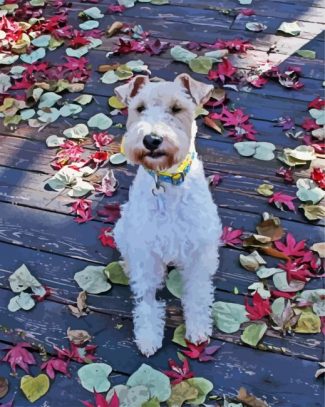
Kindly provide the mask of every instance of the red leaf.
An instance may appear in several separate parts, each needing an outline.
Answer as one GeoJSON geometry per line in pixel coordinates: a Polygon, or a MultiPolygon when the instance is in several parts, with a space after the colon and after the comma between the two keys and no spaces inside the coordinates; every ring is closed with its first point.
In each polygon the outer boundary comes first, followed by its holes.
{"type": "Polygon", "coordinates": [[[74,37],[68,42],[69,46],[75,49],[88,44],[91,42],[86,38],[84,36],[80,31],[76,30],[74,32],[74,37]]]}
{"type": "Polygon", "coordinates": [[[112,228],[110,227],[106,227],[108,228],[103,228],[102,227],[101,232],[98,238],[99,238],[103,246],[108,246],[115,249],[116,248],[116,244],[112,233],[112,228]]]}
{"type": "Polygon", "coordinates": [[[294,197],[284,194],[281,192],[276,192],[278,193],[274,193],[272,197],[270,197],[268,202],[270,203],[274,203],[280,210],[284,210],[282,205],[286,205],[289,210],[295,211],[295,207],[292,201],[296,199],[296,197],[294,197]]]}
{"type": "Polygon", "coordinates": [[[194,373],[190,371],[190,366],[187,359],[185,358],[183,362],[183,366],[178,365],[173,359],[168,359],[168,363],[169,367],[171,370],[164,371],[163,373],[171,379],[171,384],[174,385],[179,383],[192,377],[194,377],[194,373]]]}
{"type": "Polygon", "coordinates": [[[205,362],[215,359],[211,356],[218,351],[221,347],[221,346],[214,345],[216,346],[208,346],[208,341],[205,342],[198,345],[193,344],[189,342],[186,339],[186,345],[187,343],[188,350],[182,350],[182,353],[192,359],[197,359],[201,362],[205,362]]]}
{"type": "Polygon", "coordinates": [[[112,203],[110,204],[106,204],[103,209],[102,209],[97,212],[99,216],[106,217],[105,222],[107,222],[114,223],[120,216],[121,212],[119,203],[112,203]]]}
{"type": "Polygon", "coordinates": [[[68,371],[68,362],[61,359],[60,358],[52,357],[51,359],[46,362],[42,363],[41,368],[41,370],[45,370],[47,375],[53,380],[54,380],[57,371],[69,377],[71,375],[68,371]]]}
{"type": "Polygon", "coordinates": [[[222,40],[217,41],[214,45],[217,49],[227,49],[229,52],[234,53],[246,53],[248,49],[252,49],[254,48],[252,44],[248,41],[239,39],[232,39],[234,40],[230,40],[226,41],[222,40]]]}
{"type": "Polygon", "coordinates": [[[322,168],[318,168],[314,167],[311,173],[311,179],[315,182],[316,182],[319,187],[323,189],[325,189],[325,173],[323,169],[322,168]]]}
{"type": "Polygon", "coordinates": [[[313,109],[311,108],[318,109],[323,109],[325,106],[325,100],[320,97],[316,97],[315,99],[311,101],[308,105],[308,109],[313,109]]]}
{"type": "Polygon", "coordinates": [[[291,292],[284,292],[276,290],[271,290],[271,295],[276,298],[280,297],[288,299],[292,299],[296,294],[295,292],[289,293],[291,292]]]}
{"type": "Polygon", "coordinates": [[[235,74],[237,70],[228,59],[223,59],[221,63],[219,63],[216,70],[215,71],[211,70],[209,72],[208,77],[210,80],[214,80],[219,79],[223,82],[225,82],[226,78],[232,79],[233,75],[235,74]]]}
{"type": "Polygon", "coordinates": [[[245,307],[248,313],[248,315],[249,319],[254,320],[259,320],[264,317],[271,314],[271,311],[269,299],[267,299],[263,300],[263,299],[257,291],[256,291],[253,296],[253,306],[249,305],[247,296],[246,298],[245,296],[245,307]]]}
{"type": "Polygon", "coordinates": [[[111,143],[114,139],[112,135],[111,137],[108,133],[104,132],[99,132],[101,133],[96,133],[92,135],[92,137],[94,141],[96,147],[100,149],[105,146],[106,146],[111,143]]]}
{"type": "Polygon", "coordinates": [[[285,244],[280,241],[275,241],[274,243],[277,249],[282,252],[286,254],[288,256],[301,257],[305,255],[306,254],[305,245],[306,241],[304,240],[298,242],[297,243],[294,237],[291,233],[288,233],[286,237],[286,244],[285,244]]]}
{"type": "Polygon", "coordinates": [[[102,178],[101,185],[97,185],[95,189],[97,190],[95,191],[102,193],[106,196],[109,197],[113,195],[117,189],[118,185],[118,183],[116,179],[112,170],[108,170],[104,177],[102,178]]]}
{"type": "Polygon", "coordinates": [[[254,10],[249,8],[245,9],[241,9],[240,11],[240,15],[241,14],[245,16],[251,16],[256,14],[254,10]]]}
{"type": "Polygon", "coordinates": [[[315,119],[309,118],[304,118],[304,122],[301,125],[302,128],[307,131],[312,131],[317,129],[321,127],[316,123],[315,119]]]}
{"type": "Polygon", "coordinates": [[[296,261],[289,260],[286,264],[279,264],[278,267],[283,270],[287,273],[287,280],[289,284],[293,280],[297,280],[305,282],[307,282],[307,278],[311,278],[316,276],[315,275],[309,272],[307,264],[303,264],[299,265],[296,261]]]}
{"type": "Polygon", "coordinates": [[[97,164],[102,164],[108,159],[109,155],[107,151],[96,151],[95,153],[90,155],[90,160],[92,160],[97,164]]]}
{"type": "Polygon", "coordinates": [[[73,360],[79,363],[88,363],[97,359],[94,355],[95,352],[97,347],[96,345],[87,345],[83,347],[80,347],[74,344],[75,343],[70,343],[70,348],[65,348],[61,349],[55,346],[54,347],[54,348],[57,352],[58,356],[61,360],[66,358],[70,360],[73,360]]]}
{"type": "Polygon", "coordinates": [[[293,174],[293,170],[290,168],[286,168],[282,167],[276,171],[276,174],[279,176],[283,177],[284,181],[291,184],[294,182],[293,174]]]}
{"type": "Polygon", "coordinates": [[[88,199],[80,198],[82,199],[78,199],[71,205],[72,209],[71,213],[77,214],[77,218],[75,218],[75,221],[80,224],[83,223],[88,222],[88,221],[93,219],[91,207],[92,205],[92,201],[88,199]]]}
{"type": "Polygon", "coordinates": [[[10,366],[14,373],[16,373],[16,367],[18,366],[28,374],[29,372],[29,365],[35,365],[36,361],[33,355],[27,350],[32,348],[27,342],[22,342],[15,345],[2,348],[2,350],[9,350],[6,354],[0,361],[6,362],[10,364],[10,366]]]}
{"type": "Polygon", "coordinates": [[[221,239],[225,245],[235,245],[242,244],[242,240],[239,238],[243,235],[243,231],[240,229],[239,229],[236,230],[231,227],[227,226],[224,227],[223,228],[223,232],[221,238],[221,239]]]}
{"type": "Polygon", "coordinates": [[[85,401],[80,401],[87,407],[118,407],[120,406],[118,397],[115,391],[114,392],[112,399],[109,401],[107,401],[105,397],[95,391],[94,390],[95,401],[95,405],[92,404],[92,403],[85,401]]]}
{"type": "Polygon", "coordinates": [[[125,11],[126,9],[126,7],[122,5],[109,5],[107,9],[109,13],[121,13],[125,11]]]}

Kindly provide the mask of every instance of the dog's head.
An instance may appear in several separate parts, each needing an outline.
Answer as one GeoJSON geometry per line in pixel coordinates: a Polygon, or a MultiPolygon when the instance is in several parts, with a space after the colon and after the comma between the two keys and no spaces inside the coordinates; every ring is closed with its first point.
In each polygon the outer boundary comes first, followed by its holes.
{"type": "Polygon", "coordinates": [[[148,77],[139,75],[135,77],[128,83],[116,88],[115,92],[117,96],[128,108],[127,130],[124,138],[123,145],[126,157],[131,162],[142,165],[147,168],[157,171],[166,170],[183,161],[188,153],[196,135],[195,112],[197,106],[202,105],[207,102],[214,87],[197,81],[186,74],[181,74],[172,82],[150,82],[148,77]]]}

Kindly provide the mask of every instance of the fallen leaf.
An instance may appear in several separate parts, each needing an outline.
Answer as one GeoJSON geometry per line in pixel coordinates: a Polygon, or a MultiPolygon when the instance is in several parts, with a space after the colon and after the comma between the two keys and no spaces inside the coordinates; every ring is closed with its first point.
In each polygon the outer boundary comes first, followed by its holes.
{"type": "Polygon", "coordinates": [[[124,27],[124,23],[123,23],[119,21],[115,21],[113,24],[106,29],[106,35],[109,37],[111,37],[118,33],[124,27]]]}
{"type": "Polygon", "coordinates": [[[296,36],[300,34],[301,30],[299,23],[297,21],[290,23],[286,22],[282,22],[277,31],[280,31],[293,36],[296,36]]]}
{"type": "Polygon", "coordinates": [[[68,138],[77,139],[82,139],[86,137],[89,133],[88,127],[85,124],[81,123],[71,128],[66,129],[63,131],[63,135],[68,138]]]}
{"type": "Polygon", "coordinates": [[[312,251],[317,252],[320,258],[325,258],[325,244],[324,242],[320,242],[318,243],[314,243],[310,248],[312,251]]]}
{"type": "Polygon", "coordinates": [[[318,362],[319,364],[322,368],[317,370],[315,374],[315,378],[317,378],[324,374],[325,374],[325,362],[318,362]]]}
{"type": "Polygon", "coordinates": [[[275,241],[274,244],[276,248],[288,256],[301,257],[305,255],[306,251],[305,246],[306,244],[306,240],[302,240],[298,242],[296,241],[294,237],[291,233],[287,233],[286,238],[286,242],[285,244],[279,241],[275,241]]]}
{"type": "Polygon", "coordinates": [[[20,294],[10,299],[8,306],[8,310],[11,312],[15,312],[21,309],[22,309],[26,311],[31,309],[35,306],[35,302],[30,293],[21,292],[20,294]]]}
{"type": "Polygon", "coordinates": [[[115,392],[112,395],[112,396],[109,401],[102,395],[94,391],[95,401],[95,405],[85,401],[82,401],[83,405],[87,407],[121,407],[119,398],[115,392]]]}
{"type": "Polygon", "coordinates": [[[304,212],[305,217],[309,220],[316,220],[323,219],[325,216],[325,207],[320,205],[300,205],[299,208],[302,208],[304,212]]]}
{"type": "Polygon", "coordinates": [[[297,323],[300,317],[299,315],[295,315],[291,305],[290,301],[285,302],[285,298],[278,298],[274,300],[274,301],[271,307],[272,309],[271,318],[274,322],[277,325],[272,327],[276,330],[280,330],[284,336],[287,332],[291,333],[293,328],[297,323]]]}
{"type": "Polygon", "coordinates": [[[106,277],[104,273],[104,267],[100,266],[88,266],[80,271],[74,274],[74,279],[80,288],[88,293],[94,294],[98,294],[110,290],[111,286],[108,282],[106,277]]]}
{"type": "Polygon", "coordinates": [[[192,386],[187,382],[182,381],[172,386],[172,392],[170,397],[167,401],[167,405],[170,407],[177,407],[182,406],[186,401],[190,401],[189,402],[193,399],[197,398],[199,393],[198,389],[192,386]]]}
{"type": "MultiPolygon", "coordinates": [[[[74,343],[75,345],[80,346],[91,340],[91,335],[85,330],[73,330],[69,328],[68,328],[67,332],[67,336],[70,342],[74,343]]],[[[83,303],[83,307],[84,309],[84,305],[83,303]]]]}
{"type": "Polygon", "coordinates": [[[207,116],[205,118],[204,116],[203,122],[205,125],[213,129],[217,132],[221,134],[223,133],[223,129],[221,124],[220,121],[216,121],[207,116]]]}
{"type": "Polygon", "coordinates": [[[198,390],[198,395],[193,401],[191,398],[190,403],[192,405],[200,405],[204,403],[208,394],[213,390],[213,384],[208,380],[204,378],[199,377],[195,377],[187,380],[184,382],[189,384],[198,390]]]}
{"type": "Polygon", "coordinates": [[[248,286],[248,290],[252,290],[252,294],[258,293],[261,297],[263,299],[267,299],[271,297],[271,294],[269,290],[267,289],[265,289],[264,284],[263,282],[256,282],[248,286]]]}
{"type": "Polygon", "coordinates": [[[281,222],[279,218],[272,215],[271,216],[271,217],[264,218],[264,219],[261,223],[256,226],[256,229],[259,235],[267,236],[272,240],[270,241],[275,241],[281,239],[284,234],[284,231],[281,225],[281,222]]]}
{"type": "Polygon", "coordinates": [[[168,363],[170,370],[168,371],[163,371],[164,374],[171,379],[172,389],[172,393],[171,398],[173,394],[173,387],[178,384],[187,379],[194,377],[194,374],[195,373],[191,372],[188,360],[185,357],[182,366],[178,365],[173,359],[168,359],[168,363]]]}
{"type": "Polygon", "coordinates": [[[247,326],[244,330],[241,336],[241,341],[253,347],[256,347],[257,345],[263,337],[267,330],[267,325],[264,323],[255,323],[247,326]]]}
{"type": "Polygon", "coordinates": [[[209,57],[203,56],[199,56],[195,58],[194,58],[189,61],[189,66],[192,71],[196,73],[203,74],[208,74],[211,69],[213,64],[213,60],[209,57]]]}
{"type": "Polygon", "coordinates": [[[38,376],[34,377],[28,375],[21,377],[20,388],[28,400],[28,401],[32,403],[36,401],[46,394],[50,387],[50,381],[47,375],[43,374],[39,374],[38,376]]]}
{"type": "Polygon", "coordinates": [[[248,316],[250,320],[259,320],[264,317],[269,315],[271,312],[270,304],[269,299],[263,299],[260,294],[256,291],[253,296],[253,306],[249,305],[247,296],[246,298],[245,296],[245,307],[248,313],[248,316]]]}
{"type": "Polygon", "coordinates": [[[293,280],[289,283],[287,279],[287,274],[288,273],[285,272],[281,273],[277,273],[273,275],[273,283],[277,290],[284,292],[289,292],[287,293],[296,292],[301,290],[304,288],[305,284],[303,281],[293,280]]]}
{"type": "Polygon", "coordinates": [[[297,51],[296,50],[296,55],[297,54],[302,57],[308,59],[312,59],[312,60],[316,58],[316,52],[312,50],[302,49],[297,51]]]}
{"type": "Polygon", "coordinates": [[[123,262],[119,261],[117,261],[111,263],[105,267],[104,272],[109,280],[114,284],[127,285],[129,284],[129,280],[122,266],[123,262]]]}
{"type": "Polygon", "coordinates": [[[266,264],[266,261],[261,257],[257,251],[253,251],[252,253],[246,256],[242,254],[240,254],[239,260],[241,265],[246,269],[246,270],[255,272],[259,269],[261,265],[266,264]]]}
{"type": "Polygon", "coordinates": [[[88,126],[93,128],[94,127],[98,128],[101,130],[106,130],[111,126],[113,122],[112,121],[109,117],[102,113],[98,113],[91,117],[87,122],[87,124],[88,126]]]}
{"type": "Polygon", "coordinates": [[[41,370],[45,370],[46,374],[53,380],[55,379],[56,373],[57,372],[59,372],[68,377],[71,375],[68,371],[68,362],[61,359],[60,358],[52,357],[47,361],[41,364],[41,370]]]}
{"type": "Polygon", "coordinates": [[[240,325],[245,322],[249,320],[246,315],[247,313],[245,306],[240,304],[222,302],[218,301],[213,304],[212,313],[213,318],[217,328],[223,332],[228,333],[234,333],[240,329],[240,325]]]}
{"type": "Polygon", "coordinates": [[[173,342],[182,346],[186,347],[187,345],[185,339],[186,329],[185,324],[182,324],[175,328],[173,336],[172,341],[173,342]]]}
{"type": "Polygon", "coordinates": [[[223,228],[223,232],[221,238],[222,242],[226,245],[232,246],[234,245],[238,245],[242,244],[242,240],[239,238],[243,235],[243,231],[240,229],[232,229],[234,228],[228,226],[224,226],[223,228]]]}
{"type": "Polygon", "coordinates": [[[107,228],[102,228],[99,236],[98,237],[98,238],[101,242],[103,246],[108,246],[114,249],[116,248],[116,243],[113,236],[113,231],[111,227],[105,227],[107,228]]]}
{"type": "Polygon", "coordinates": [[[294,211],[295,211],[295,207],[292,201],[296,199],[296,198],[285,194],[281,192],[277,192],[273,194],[273,195],[269,200],[268,202],[270,203],[274,203],[277,208],[283,211],[284,211],[284,204],[289,210],[294,211]]]}
{"type": "Polygon", "coordinates": [[[267,26],[264,24],[257,22],[247,22],[245,26],[247,30],[255,32],[259,32],[264,31],[267,29],[267,26]]]}
{"type": "Polygon", "coordinates": [[[9,390],[9,384],[8,380],[4,377],[0,376],[0,399],[5,397],[9,390]]]}
{"type": "Polygon", "coordinates": [[[83,388],[91,392],[95,391],[100,393],[108,391],[110,387],[110,383],[107,377],[111,374],[112,370],[111,366],[105,363],[92,363],[81,367],[77,372],[78,377],[83,388]]]}
{"type": "Polygon", "coordinates": [[[170,293],[176,297],[177,298],[181,298],[182,294],[182,277],[180,271],[177,269],[172,269],[168,274],[166,281],[166,286],[170,293]]]}
{"type": "Polygon", "coordinates": [[[294,328],[294,332],[299,333],[310,334],[317,333],[321,332],[321,322],[320,317],[313,312],[311,308],[307,308],[300,310],[296,310],[296,314],[300,316],[298,321],[295,327],[294,328]]]}
{"type": "Polygon", "coordinates": [[[9,363],[11,368],[14,373],[16,373],[16,368],[17,366],[24,370],[27,373],[29,373],[29,365],[35,365],[36,361],[33,355],[26,349],[31,349],[30,343],[22,342],[12,346],[7,346],[0,349],[3,350],[9,350],[6,354],[2,359],[3,362],[9,363]]]}
{"type": "Polygon", "coordinates": [[[274,192],[273,193],[274,186],[270,184],[260,184],[256,190],[260,195],[267,196],[267,197],[272,196],[274,192]]]}
{"type": "Polygon", "coordinates": [[[245,388],[241,387],[239,390],[237,397],[238,400],[244,402],[247,406],[252,407],[269,407],[269,405],[264,401],[251,394],[249,394],[245,388]]]}
{"type": "Polygon", "coordinates": [[[175,61],[183,62],[187,64],[189,64],[190,61],[197,57],[197,54],[191,52],[180,46],[176,46],[172,48],[171,48],[170,52],[172,57],[175,61]]]}

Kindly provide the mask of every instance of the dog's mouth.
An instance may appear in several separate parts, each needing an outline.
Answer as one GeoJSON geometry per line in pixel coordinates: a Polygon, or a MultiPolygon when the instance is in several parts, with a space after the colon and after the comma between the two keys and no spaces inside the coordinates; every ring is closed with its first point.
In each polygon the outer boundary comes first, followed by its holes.
{"type": "Polygon", "coordinates": [[[162,151],[150,151],[144,155],[146,156],[144,157],[149,157],[153,159],[155,159],[163,157],[167,155],[166,152],[162,151]]]}

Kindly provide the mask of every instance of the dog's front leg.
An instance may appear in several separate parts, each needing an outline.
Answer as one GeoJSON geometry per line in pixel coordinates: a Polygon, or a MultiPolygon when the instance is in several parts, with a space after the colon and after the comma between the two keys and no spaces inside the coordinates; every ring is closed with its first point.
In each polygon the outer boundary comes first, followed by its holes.
{"type": "Polygon", "coordinates": [[[188,260],[184,262],[181,272],[183,285],[182,302],[186,325],[186,338],[191,342],[197,344],[206,341],[212,333],[212,319],[211,314],[214,297],[214,289],[212,279],[213,274],[217,271],[218,265],[218,248],[213,245],[201,248],[202,250],[192,253],[188,260]]]}
{"type": "Polygon", "coordinates": [[[131,288],[135,299],[135,307],[133,312],[135,341],[140,351],[147,357],[154,354],[162,345],[164,329],[165,313],[165,303],[156,300],[156,290],[161,287],[164,276],[165,268],[163,264],[155,257],[147,254],[142,256],[140,252],[136,257],[142,260],[135,261],[133,256],[127,260],[128,264],[131,288]]]}

